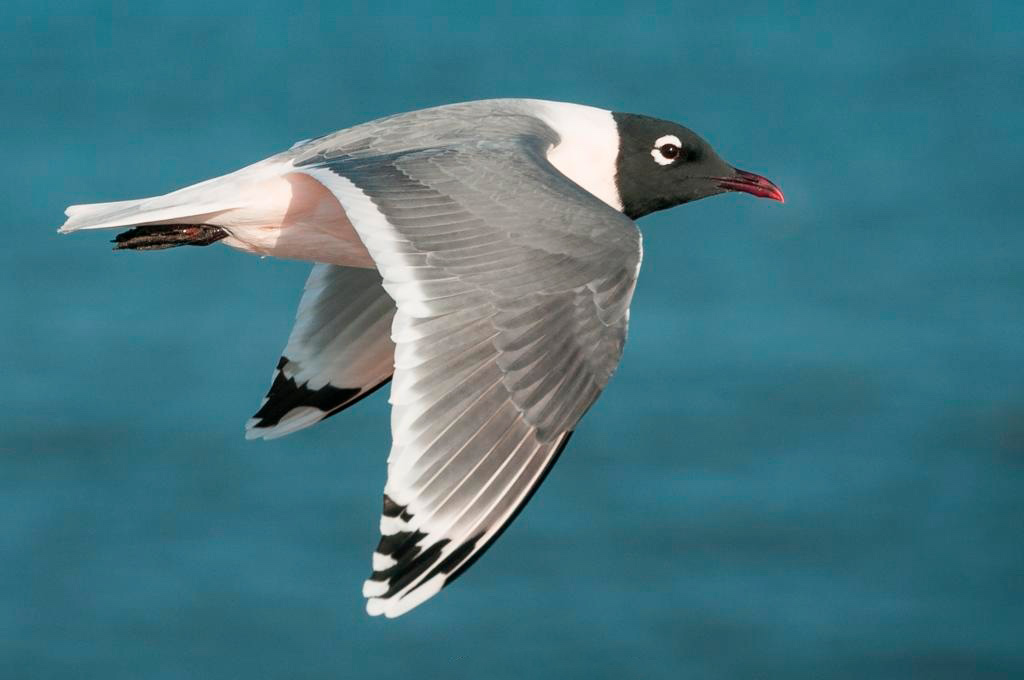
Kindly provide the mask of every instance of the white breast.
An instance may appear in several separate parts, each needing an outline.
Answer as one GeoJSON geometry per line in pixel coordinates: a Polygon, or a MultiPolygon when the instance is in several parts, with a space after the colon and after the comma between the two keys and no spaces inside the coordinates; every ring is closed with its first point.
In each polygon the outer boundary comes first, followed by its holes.
{"type": "Polygon", "coordinates": [[[548,160],[561,172],[574,182],[620,212],[623,206],[615,178],[619,148],[619,137],[617,127],[610,111],[575,104],[544,101],[537,101],[537,115],[557,132],[561,140],[548,151],[548,160]]]}

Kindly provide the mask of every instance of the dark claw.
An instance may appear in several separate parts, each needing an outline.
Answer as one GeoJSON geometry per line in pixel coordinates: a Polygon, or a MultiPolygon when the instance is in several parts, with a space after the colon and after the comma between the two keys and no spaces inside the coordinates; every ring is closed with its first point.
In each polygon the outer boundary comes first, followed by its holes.
{"type": "Polygon", "coordinates": [[[117,235],[111,243],[115,243],[114,250],[130,249],[135,250],[157,250],[187,245],[198,246],[205,246],[216,242],[228,236],[227,232],[220,227],[206,224],[192,225],[181,224],[179,225],[148,225],[136,227],[117,235]]]}

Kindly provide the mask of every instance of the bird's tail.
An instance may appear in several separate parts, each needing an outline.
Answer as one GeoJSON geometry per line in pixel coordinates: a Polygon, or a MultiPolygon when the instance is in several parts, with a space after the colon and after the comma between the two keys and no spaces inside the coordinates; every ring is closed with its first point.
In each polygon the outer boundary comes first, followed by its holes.
{"type": "Polygon", "coordinates": [[[280,174],[281,163],[270,163],[263,161],[229,174],[192,185],[164,195],[134,200],[68,206],[65,212],[67,219],[59,229],[60,234],[89,229],[98,229],[145,225],[192,225],[215,224],[219,214],[243,207],[252,200],[249,190],[260,180],[280,174]]]}
{"type": "Polygon", "coordinates": [[[228,208],[217,210],[209,210],[206,206],[192,205],[167,208],[147,208],[146,201],[151,199],[143,199],[135,201],[69,206],[65,213],[69,219],[59,228],[59,233],[67,233],[85,229],[97,229],[123,227],[141,225],[152,225],[176,223],[183,224],[201,224],[228,208]]]}

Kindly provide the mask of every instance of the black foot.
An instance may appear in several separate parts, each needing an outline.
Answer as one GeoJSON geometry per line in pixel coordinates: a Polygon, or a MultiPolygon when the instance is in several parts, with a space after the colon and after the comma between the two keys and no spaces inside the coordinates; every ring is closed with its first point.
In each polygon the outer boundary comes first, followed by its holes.
{"type": "Polygon", "coordinates": [[[218,226],[201,224],[197,225],[150,225],[136,227],[117,235],[112,242],[115,243],[114,250],[128,249],[137,250],[157,250],[187,245],[198,246],[205,246],[216,242],[226,237],[228,233],[218,226]]]}

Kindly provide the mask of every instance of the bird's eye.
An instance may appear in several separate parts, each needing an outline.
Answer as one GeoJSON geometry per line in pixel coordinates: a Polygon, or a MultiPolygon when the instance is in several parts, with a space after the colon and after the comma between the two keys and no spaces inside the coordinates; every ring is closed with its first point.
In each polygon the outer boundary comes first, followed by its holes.
{"type": "Polygon", "coordinates": [[[678,137],[674,135],[664,135],[656,140],[653,148],[651,154],[655,161],[660,165],[669,165],[682,155],[682,144],[678,137]]]}

